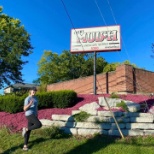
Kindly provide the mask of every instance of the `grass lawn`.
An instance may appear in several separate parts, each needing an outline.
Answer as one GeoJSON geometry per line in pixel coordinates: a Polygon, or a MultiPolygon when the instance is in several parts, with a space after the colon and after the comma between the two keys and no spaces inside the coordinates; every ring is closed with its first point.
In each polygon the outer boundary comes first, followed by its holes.
{"type": "Polygon", "coordinates": [[[8,129],[4,128],[0,128],[0,153],[3,154],[20,154],[24,153],[31,154],[127,154],[154,154],[154,136],[151,136],[127,137],[124,139],[119,138],[110,136],[98,135],[85,137],[77,136],[72,136],[61,134],[58,132],[54,130],[54,134],[52,129],[44,129],[36,130],[32,132],[29,143],[29,149],[28,151],[24,151],[22,150],[23,142],[23,138],[20,133],[11,133],[8,129]]]}

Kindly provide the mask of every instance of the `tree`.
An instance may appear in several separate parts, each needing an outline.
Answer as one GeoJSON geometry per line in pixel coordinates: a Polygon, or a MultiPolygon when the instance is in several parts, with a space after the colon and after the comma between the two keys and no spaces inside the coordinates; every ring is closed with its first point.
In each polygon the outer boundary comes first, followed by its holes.
{"type": "Polygon", "coordinates": [[[3,7],[1,5],[0,8],[0,14],[3,10],[3,7]]]}
{"type": "Polygon", "coordinates": [[[121,64],[119,63],[109,63],[111,64],[107,64],[104,68],[103,72],[105,73],[109,72],[114,71],[117,69],[115,68],[121,64]]]}
{"type": "Polygon", "coordinates": [[[103,72],[106,73],[104,72],[108,72],[115,71],[117,67],[118,66],[124,64],[130,65],[134,67],[135,68],[136,68],[138,67],[134,64],[129,62],[131,61],[128,60],[123,61],[125,62],[119,63],[119,62],[107,64],[104,68],[103,72]]]}
{"type": "MultiPolygon", "coordinates": [[[[93,60],[91,56],[87,54],[71,54],[70,51],[65,51],[67,50],[63,51],[61,55],[59,55],[50,51],[45,51],[38,64],[39,68],[38,70],[38,74],[40,78],[40,82],[44,84],[49,84],[64,81],[81,77],[88,76],[93,74],[93,60]]],[[[99,73],[101,73],[104,67],[107,63],[102,57],[98,57],[96,61],[97,68],[96,72],[99,73]]]]}
{"type": "MultiPolygon", "coordinates": [[[[13,82],[23,82],[21,70],[22,70],[24,64],[25,64],[29,61],[23,61],[23,57],[26,57],[33,52],[31,50],[33,49],[30,42],[30,36],[21,24],[20,20],[16,19],[13,18],[7,15],[0,13],[0,87],[1,89],[4,85],[5,84],[9,85],[10,84],[13,82]]],[[[0,11],[1,13],[2,11],[2,7],[1,7],[0,11]]]]}

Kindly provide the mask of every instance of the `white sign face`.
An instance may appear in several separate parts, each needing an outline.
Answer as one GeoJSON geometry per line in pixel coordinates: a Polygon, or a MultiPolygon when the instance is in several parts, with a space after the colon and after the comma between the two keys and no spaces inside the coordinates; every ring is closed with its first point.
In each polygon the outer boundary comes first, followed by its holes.
{"type": "Polygon", "coordinates": [[[98,27],[91,28],[87,28],[73,29],[71,31],[71,44],[70,49],[71,53],[76,53],[81,52],[79,53],[86,52],[100,52],[105,51],[103,52],[112,51],[116,51],[121,50],[121,45],[120,30],[120,26],[118,25],[114,26],[98,27]]]}

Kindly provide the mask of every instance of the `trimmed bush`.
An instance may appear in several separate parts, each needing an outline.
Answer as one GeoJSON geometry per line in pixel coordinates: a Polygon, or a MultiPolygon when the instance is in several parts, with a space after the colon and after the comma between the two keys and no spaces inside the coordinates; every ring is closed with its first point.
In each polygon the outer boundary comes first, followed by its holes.
{"type": "Polygon", "coordinates": [[[53,106],[52,97],[52,93],[50,92],[42,92],[44,93],[40,93],[36,94],[37,97],[39,102],[38,107],[39,109],[48,108],[52,108],[53,106]]]}
{"type": "Polygon", "coordinates": [[[52,93],[52,97],[53,107],[57,108],[61,108],[72,107],[74,105],[75,105],[77,99],[77,95],[74,91],[70,90],[64,90],[60,91],[56,91],[58,92],[54,91],[52,93]]]}
{"type": "Polygon", "coordinates": [[[25,96],[24,98],[24,96],[26,95],[22,96],[11,95],[8,95],[4,96],[0,96],[0,111],[3,111],[11,113],[15,113],[23,111],[23,104],[25,96]]]}
{"type": "MultiPolygon", "coordinates": [[[[52,107],[58,108],[62,108],[71,107],[76,104],[77,96],[77,95],[74,91],[70,90],[62,90],[60,91],[55,91],[49,92],[37,93],[36,95],[39,101],[38,107],[39,109],[48,108],[54,108],[52,107]]],[[[3,111],[11,113],[15,113],[23,111],[23,107],[25,98],[29,95],[27,94],[26,94],[22,96],[12,95],[10,95],[0,96],[0,111],[3,111]]]]}

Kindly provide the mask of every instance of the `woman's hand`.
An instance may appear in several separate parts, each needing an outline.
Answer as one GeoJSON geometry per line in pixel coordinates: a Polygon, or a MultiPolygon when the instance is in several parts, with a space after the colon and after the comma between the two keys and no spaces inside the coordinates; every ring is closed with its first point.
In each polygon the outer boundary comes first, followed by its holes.
{"type": "Polygon", "coordinates": [[[33,100],[31,99],[28,104],[23,107],[24,112],[25,111],[33,104],[33,100]]]}

